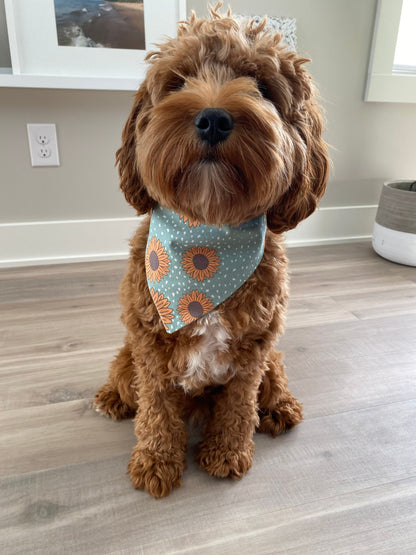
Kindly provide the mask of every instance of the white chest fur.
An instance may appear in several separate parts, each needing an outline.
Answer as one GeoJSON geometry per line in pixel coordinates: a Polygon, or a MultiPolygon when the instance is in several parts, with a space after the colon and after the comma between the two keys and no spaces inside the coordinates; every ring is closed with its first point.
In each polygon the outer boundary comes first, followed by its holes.
{"type": "Polygon", "coordinates": [[[226,355],[229,345],[230,336],[221,321],[220,315],[217,311],[213,311],[201,319],[195,328],[193,335],[200,336],[200,340],[190,352],[188,358],[187,367],[185,373],[178,383],[186,390],[196,389],[202,386],[226,383],[235,372],[226,355]]]}

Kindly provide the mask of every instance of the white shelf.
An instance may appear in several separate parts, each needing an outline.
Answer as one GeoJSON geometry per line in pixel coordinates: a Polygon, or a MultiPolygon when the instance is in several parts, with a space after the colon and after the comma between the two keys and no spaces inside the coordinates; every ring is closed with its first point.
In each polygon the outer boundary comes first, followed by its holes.
{"type": "Polygon", "coordinates": [[[11,68],[0,68],[0,87],[13,87],[67,89],[109,90],[114,90],[137,91],[143,79],[139,77],[137,79],[127,78],[118,78],[96,77],[47,75],[13,74],[11,68]]]}

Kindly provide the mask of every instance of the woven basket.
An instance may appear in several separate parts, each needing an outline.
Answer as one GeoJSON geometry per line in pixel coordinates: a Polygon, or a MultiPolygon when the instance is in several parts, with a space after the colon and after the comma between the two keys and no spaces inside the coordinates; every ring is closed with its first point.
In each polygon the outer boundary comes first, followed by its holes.
{"type": "Polygon", "coordinates": [[[373,248],[379,255],[394,262],[412,266],[416,266],[416,181],[396,181],[384,183],[382,191],[373,231],[373,248]]]}

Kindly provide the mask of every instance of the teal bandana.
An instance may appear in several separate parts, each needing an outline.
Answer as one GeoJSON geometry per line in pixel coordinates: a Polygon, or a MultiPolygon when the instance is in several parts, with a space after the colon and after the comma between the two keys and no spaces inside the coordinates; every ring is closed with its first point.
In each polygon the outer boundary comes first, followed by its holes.
{"type": "Polygon", "coordinates": [[[233,294],[254,272],[263,256],[266,227],[266,216],[262,215],[238,226],[225,225],[221,227],[205,225],[189,219],[159,205],[152,212],[145,258],[146,273],[149,290],[167,332],[172,333],[198,319],[212,310],[233,294]]]}

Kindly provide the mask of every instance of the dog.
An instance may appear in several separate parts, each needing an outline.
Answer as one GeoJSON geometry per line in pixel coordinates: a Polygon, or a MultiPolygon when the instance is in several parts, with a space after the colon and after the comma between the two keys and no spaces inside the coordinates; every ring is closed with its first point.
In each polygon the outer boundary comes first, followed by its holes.
{"type": "Polygon", "coordinates": [[[150,64],[122,133],[122,145],[116,155],[122,192],[139,215],[145,215],[132,241],[127,271],[119,289],[127,339],[110,367],[108,381],[96,394],[94,404],[96,410],[116,420],[134,416],[137,441],[127,469],[133,485],[160,499],[181,484],[186,459],[188,418],[202,421],[202,440],[195,451],[198,464],[212,476],[240,478],[251,468],[254,451],[253,435],[256,430],[275,436],[292,428],[302,420],[302,406],[289,392],[281,353],[274,348],[278,337],[283,334],[288,294],[288,273],[283,234],[314,212],[327,184],[329,160],[322,134],[323,121],[315,87],[304,64],[309,61],[284,47],[280,34],[265,31],[266,21],[238,23],[230,14],[220,14],[221,3],[212,9],[209,18],[197,18],[193,12],[189,19],[178,24],[178,36],[167,40],[146,56],[150,64]],[[163,285],[168,276],[173,282],[163,285]],[[212,285],[221,273],[218,285],[212,285]]]}

